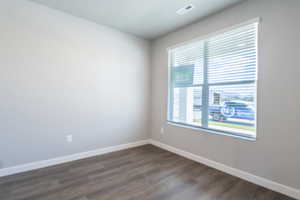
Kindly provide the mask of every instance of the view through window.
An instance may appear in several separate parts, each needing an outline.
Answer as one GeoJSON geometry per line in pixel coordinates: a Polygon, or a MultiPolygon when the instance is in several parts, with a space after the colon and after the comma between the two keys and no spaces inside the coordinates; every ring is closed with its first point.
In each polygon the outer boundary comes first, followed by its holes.
{"type": "Polygon", "coordinates": [[[213,130],[225,133],[254,138],[256,137],[256,91],[257,69],[257,29],[258,23],[252,23],[209,38],[205,40],[194,42],[174,48],[169,50],[170,68],[169,107],[168,120],[176,123],[213,130]]]}

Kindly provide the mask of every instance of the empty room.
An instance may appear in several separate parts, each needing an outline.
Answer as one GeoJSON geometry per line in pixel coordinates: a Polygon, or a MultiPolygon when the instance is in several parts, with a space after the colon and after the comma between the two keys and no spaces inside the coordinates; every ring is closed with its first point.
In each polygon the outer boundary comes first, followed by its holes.
{"type": "Polygon", "coordinates": [[[300,0],[86,0],[0,0],[0,200],[300,200],[300,91],[298,82],[300,73],[300,0]]]}

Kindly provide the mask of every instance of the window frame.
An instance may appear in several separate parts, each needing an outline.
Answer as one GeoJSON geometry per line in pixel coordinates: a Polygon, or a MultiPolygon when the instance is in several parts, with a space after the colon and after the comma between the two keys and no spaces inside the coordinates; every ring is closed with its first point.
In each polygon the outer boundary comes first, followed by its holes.
{"type": "Polygon", "coordinates": [[[258,110],[258,87],[259,83],[258,70],[258,64],[259,50],[258,46],[259,36],[259,27],[261,20],[259,17],[248,21],[216,32],[203,37],[199,37],[189,41],[181,43],[171,47],[167,48],[168,58],[168,94],[167,117],[167,123],[171,125],[175,125],[180,127],[203,131],[220,135],[230,136],[248,140],[252,141],[256,141],[258,136],[258,117],[259,119],[258,110]],[[173,96],[172,77],[172,58],[171,54],[173,49],[193,43],[203,41],[204,45],[204,55],[207,51],[206,48],[207,40],[212,37],[250,24],[256,24],[256,80],[237,81],[225,82],[212,83],[208,83],[207,77],[208,77],[207,73],[208,67],[205,60],[206,56],[204,56],[203,74],[203,84],[196,84],[192,87],[202,87],[202,106],[206,108],[202,110],[201,115],[202,122],[201,126],[199,126],[182,122],[176,122],[172,120],[173,112],[173,96]],[[243,133],[227,131],[208,127],[209,116],[208,112],[203,112],[203,111],[208,111],[209,103],[209,97],[208,95],[210,86],[242,85],[240,84],[254,84],[255,84],[254,98],[255,108],[255,118],[254,123],[255,131],[253,135],[243,133]],[[203,90],[206,94],[203,94],[203,90]],[[205,123],[206,127],[203,125],[205,123]]]}

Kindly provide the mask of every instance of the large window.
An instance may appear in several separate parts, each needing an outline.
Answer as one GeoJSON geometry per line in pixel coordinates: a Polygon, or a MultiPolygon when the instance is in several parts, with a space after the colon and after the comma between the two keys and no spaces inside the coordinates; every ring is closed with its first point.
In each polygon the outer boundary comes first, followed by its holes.
{"type": "Polygon", "coordinates": [[[176,47],[169,50],[170,72],[168,120],[174,123],[216,131],[225,134],[231,134],[251,138],[256,138],[256,92],[257,70],[257,28],[258,23],[254,22],[234,29],[205,39],[176,47]]]}

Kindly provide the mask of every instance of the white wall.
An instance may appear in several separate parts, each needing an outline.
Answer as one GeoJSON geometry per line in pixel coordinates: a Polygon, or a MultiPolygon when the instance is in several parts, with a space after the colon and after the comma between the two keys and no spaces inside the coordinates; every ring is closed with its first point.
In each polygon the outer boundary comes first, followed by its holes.
{"type": "Polygon", "coordinates": [[[149,42],[104,26],[100,26],[95,24],[34,3],[21,0],[1,0],[0,13],[0,127],[1,134],[0,145],[0,168],[8,167],[17,165],[95,149],[140,140],[147,138],[150,83],[149,73],[150,53],[149,42]],[[64,138],[69,134],[73,134],[73,143],[68,144],[64,138]]]}
{"type": "Polygon", "coordinates": [[[300,11],[300,0],[249,0],[215,15],[209,17],[204,20],[158,39],[153,43],[152,68],[152,138],[159,141],[204,157],[285,185],[300,189],[300,180],[299,176],[300,162],[299,152],[300,148],[300,133],[299,129],[300,119],[299,61],[300,45],[300,11]],[[260,16],[262,20],[259,32],[259,72],[258,95],[258,137],[256,142],[248,141],[227,136],[217,135],[190,129],[177,127],[166,123],[167,112],[168,74],[168,60],[166,48],[182,42],[187,41],[246,21],[260,16]],[[160,135],[160,127],[164,127],[165,133],[160,135]]]}

